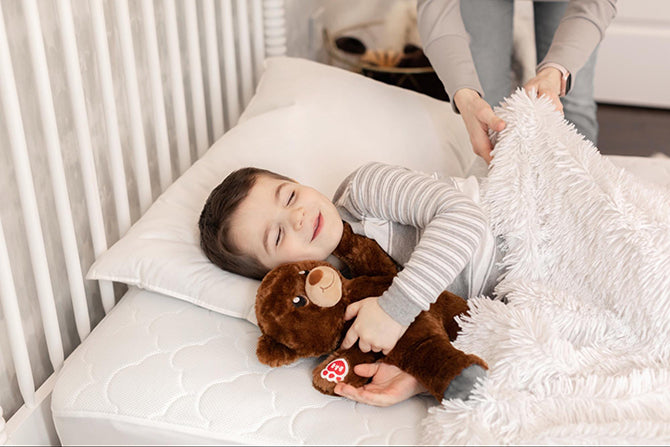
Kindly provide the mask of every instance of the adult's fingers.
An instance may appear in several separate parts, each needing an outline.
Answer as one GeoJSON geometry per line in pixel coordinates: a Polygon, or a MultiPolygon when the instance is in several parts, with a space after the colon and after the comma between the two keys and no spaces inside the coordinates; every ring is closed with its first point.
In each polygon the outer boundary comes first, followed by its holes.
{"type": "Polygon", "coordinates": [[[503,130],[507,124],[503,120],[494,113],[490,106],[482,108],[478,116],[479,120],[484,123],[485,127],[493,130],[498,132],[503,130]]]}
{"type": "Polygon", "coordinates": [[[488,163],[492,160],[491,153],[493,146],[489,138],[489,129],[500,132],[505,128],[506,124],[501,118],[496,115],[490,105],[479,97],[477,104],[474,108],[474,113],[468,117],[464,117],[474,152],[481,157],[488,163]]]}
{"type": "Polygon", "coordinates": [[[491,153],[493,147],[490,141],[486,132],[482,128],[478,126],[477,128],[471,130],[470,135],[471,139],[471,143],[473,147],[473,151],[479,156],[483,158],[487,164],[492,160],[491,153]]]}
{"type": "Polygon", "coordinates": [[[524,88],[529,95],[535,93],[538,98],[545,95],[551,100],[555,107],[557,111],[563,113],[563,105],[560,99],[559,95],[551,86],[547,86],[546,84],[539,81],[531,81],[525,85],[524,88]]]}
{"type": "Polygon", "coordinates": [[[563,115],[563,105],[558,95],[552,94],[548,94],[549,97],[553,103],[557,111],[561,112],[563,115]]]}
{"type": "Polygon", "coordinates": [[[378,372],[380,364],[378,363],[362,363],[364,364],[359,364],[354,367],[354,372],[358,375],[362,377],[372,377],[378,372]]]}
{"type": "Polygon", "coordinates": [[[497,132],[501,131],[506,127],[506,123],[502,119],[495,115],[494,115],[489,119],[488,126],[489,128],[497,132]]]}
{"type": "Polygon", "coordinates": [[[376,393],[368,391],[364,388],[357,388],[345,383],[338,383],[334,389],[335,393],[342,396],[358,402],[370,405],[384,407],[389,406],[395,403],[392,397],[386,394],[376,393]]]}

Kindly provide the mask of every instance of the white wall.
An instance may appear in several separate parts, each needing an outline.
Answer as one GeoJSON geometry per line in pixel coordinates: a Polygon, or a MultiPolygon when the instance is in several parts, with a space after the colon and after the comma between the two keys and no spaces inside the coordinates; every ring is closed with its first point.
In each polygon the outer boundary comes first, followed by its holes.
{"type": "Polygon", "coordinates": [[[595,96],[598,101],[608,103],[670,108],[670,0],[618,0],[618,15],[608,29],[599,51],[595,77],[595,96]]]}
{"type": "Polygon", "coordinates": [[[287,55],[294,57],[301,57],[313,60],[323,61],[321,30],[322,13],[327,0],[285,0],[286,10],[287,38],[287,55]]]}

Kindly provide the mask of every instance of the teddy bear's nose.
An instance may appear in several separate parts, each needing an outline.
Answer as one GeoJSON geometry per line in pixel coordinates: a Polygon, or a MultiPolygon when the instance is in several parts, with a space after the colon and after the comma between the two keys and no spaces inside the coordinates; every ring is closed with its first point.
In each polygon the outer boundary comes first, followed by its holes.
{"type": "Polygon", "coordinates": [[[313,286],[317,284],[323,277],[323,271],[319,269],[315,270],[313,270],[308,276],[308,280],[309,284],[313,286]]]}
{"type": "Polygon", "coordinates": [[[310,302],[320,307],[331,307],[338,303],[342,297],[342,282],[336,270],[327,266],[320,266],[311,270],[306,279],[305,284],[305,291],[310,302]]]}

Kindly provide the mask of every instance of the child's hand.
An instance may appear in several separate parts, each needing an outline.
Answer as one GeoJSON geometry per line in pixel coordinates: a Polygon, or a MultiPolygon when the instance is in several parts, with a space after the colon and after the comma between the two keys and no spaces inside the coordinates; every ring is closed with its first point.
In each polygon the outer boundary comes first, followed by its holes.
{"type": "Polygon", "coordinates": [[[378,304],[378,297],[372,297],[350,304],[347,308],[345,314],[345,320],[357,317],[345,336],[341,346],[345,349],[351,348],[358,339],[360,350],[364,352],[373,351],[388,354],[403,334],[407,328],[396,321],[385,312],[378,304]]]}

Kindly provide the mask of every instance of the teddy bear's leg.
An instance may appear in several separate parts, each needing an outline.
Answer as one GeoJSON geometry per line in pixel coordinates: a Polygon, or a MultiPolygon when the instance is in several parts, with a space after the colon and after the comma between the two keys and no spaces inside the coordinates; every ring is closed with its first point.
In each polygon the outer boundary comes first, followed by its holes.
{"type": "MultiPolygon", "coordinates": [[[[476,379],[473,375],[478,376],[480,371],[488,369],[486,363],[480,358],[474,355],[465,353],[453,347],[447,334],[437,328],[428,328],[424,325],[413,323],[386,358],[382,359],[384,362],[393,364],[416,378],[440,402],[445,396],[445,392],[454,379],[459,378],[455,385],[454,396],[445,397],[463,397],[462,389],[468,385],[470,390],[476,379]],[[477,364],[480,368],[465,369],[477,364]],[[460,376],[465,370],[465,376],[460,376]]],[[[437,327],[437,322],[431,322],[437,327]]]]}
{"type": "Polygon", "coordinates": [[[452,399],[454,398],[466,400],[469,398],[478,379],[485,378],[488,374],[487,370],[477,364],[472,364],[464,369],[457,377],[452,380],[443,395],[444,399],[452,399]]]}
{"type": "Polygon", "coordinates": [[[323,360],[313,371],[313,387],[324,394],[335,395],[334,390],[336,383],[343,382],[356,387],[360,387],[369,381],[369,378],[356,375],[353,370],[355,365],[363,363],[374,363],[381,355],[378,353],[371,352],[363,353],[356,345],[347,350],[338,350],[332,353],[323,360]]]}

